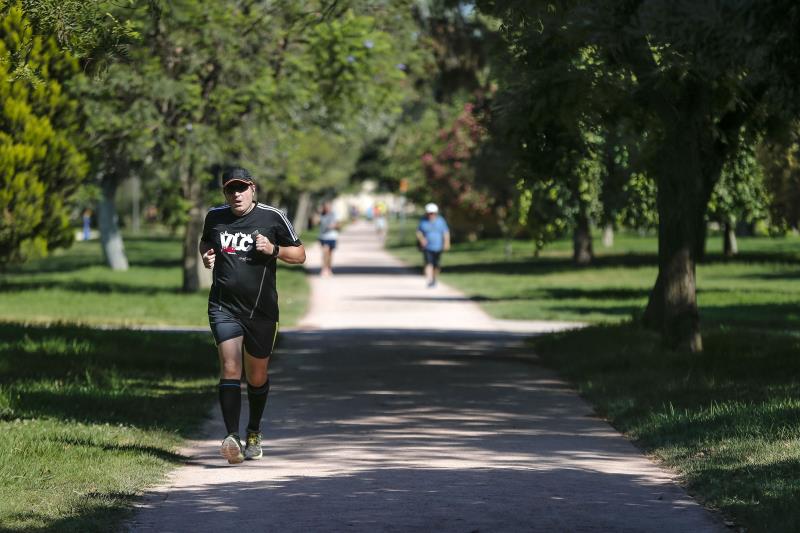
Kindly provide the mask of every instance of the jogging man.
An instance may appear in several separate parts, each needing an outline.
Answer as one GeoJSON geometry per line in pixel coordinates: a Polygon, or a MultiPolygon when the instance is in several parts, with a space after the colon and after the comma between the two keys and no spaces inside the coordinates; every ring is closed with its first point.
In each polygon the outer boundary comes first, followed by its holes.
{"type": "Polygon", "coordinates": [[[442,252],[450,249],[450,235],[449,228],[444,218],[439,215],[438,206],[434,203],[428,203],[425,207],[425,216],[420,221],[416,232],[416,236],[424,257],[424,269],[428,288],[436,287],[438,276],[441,270],[440,261],[442,252]]]}
{"type": "Polygon", "coordinates": [[[235,168],[223,174],[222,183],[227,204],[213,208],[207,213],[199,248],[204,266],[213,270],[213,282],[209,295],[208,311],[210,326],[218,349],[221,371],[219,386],[219,401],[227,433],[221,447],[221,453],[231,464],[262,457],[260,423],[269,390],[268,365],[277,334],[279,317],[276,283],[276,259],[293,264],[302,264],[305,260],[305,250],[284,212],[256,201],[256,185],[248,170],[235,168]],[[244,449],[239,436],[242,361],[246,377],[249,408],[246,443],[244,449]]]}

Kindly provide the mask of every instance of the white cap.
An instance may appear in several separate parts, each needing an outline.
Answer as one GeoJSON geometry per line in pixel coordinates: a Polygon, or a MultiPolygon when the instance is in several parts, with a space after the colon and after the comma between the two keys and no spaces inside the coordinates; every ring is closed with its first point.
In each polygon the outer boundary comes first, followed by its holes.
{"type": "Polygon", "coordinates": [[[425,205],[425,212],[430,214],[431,213],[438,213],[438,206],[434,203],[429,203],[425,205]]]}

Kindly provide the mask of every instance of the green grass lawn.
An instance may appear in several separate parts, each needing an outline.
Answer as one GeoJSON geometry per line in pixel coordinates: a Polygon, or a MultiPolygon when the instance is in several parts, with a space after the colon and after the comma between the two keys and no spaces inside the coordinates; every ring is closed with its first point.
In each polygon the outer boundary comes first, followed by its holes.
{"type": "MultiPolygon", "coordinates": [[[[208,324],[207,309],[208,289],[192,294],[182,293],[181,244],[180,239],[165,237],[130,237],[124,240],[131,268],[124,272],[113,272],[105,266],[99,243],[95,241],[78,242],[70,249],[56,252],[50,257],[23,265],[0,275],[0,321],[15,321],[35,323],[51,323],[55,321],[84,324],[204,326],[208,324]]],[[[303,269],[280,263],[277,273],[282,326],[294,325],[305,310],[308,298],[308,288],[303,269]]]]}
{"type": "MultiPolygon", "coordinates": [[[[0,509],[0,531],[110,531],[129,514],[132,501],[186,459],[175,451],[199,426],[215,400],[218,371],[216,352],[210,333],[181,333],[91,329],[95,325],[162,325],[207,326],[207,289],[194,294],[181,294],[180,240],[164,237],[128,237],[125,242],[131,266],[128,272],[112,272],[104,266],[98,242],[78,242],[73,248],[0,274],[0,509]]],[[[301,268],[281,265],[278,272],[282,325],[293,325],[304,312],[308,297],[308,286],[301,268]]]]}
{"type": "MultiPolygon", "coordinates": [[[[614,248],[604,249],[598,239],[594,244],[597,259],[593,267],[576,267],[571,262],[571,241],[561,240],[546,247],[537,259],[532,243],[516,241],[513,245],[513,257],[505,258],[503,241],[498,239],[456,244],[451,251],[443,255],[443,280],[468,294],[493,316],[500,318],[569,320],[592,323],[623,322],[642,311],[657,274],[657,243],[655,237],[617,236],[614,248]]],[[[759,327],[794,328],[800,326],[800,238],[739,238],[740,256],[730,260],[721,257],[721,239],[712,237],[708,243],[708,260],[698,266],[698,299],[703,320],[710,324],[726,323],[733,320],[740,324],[751,323],[759,327]]],[[[421,265],[421,255],[412,244],[413,231],[394,226],[387,242],[390,251],[411,265],[421,265]]]]}
{"type": "Polygon", "coordinates": [[[160,480],[164,474],[185,460],[175,452],[178,446],[202,422],[213,401],[217,372],[216,352],[207,334],[177,334],[164,332],[106,331],[70,326],[25,326],[18,324],[4,324],[0,326],[0,462],[0,531],[108,531],[127,514],[130,504],[144,488],[160,480]]]}
{"type": "Polygon", "coordinates": [[[643,450],[674,471],[691,492],[710,507],[718,509],[748,531],[800,532],[800,356],[800,335],[765,328],[707,327],[704,331],[704,353],[698,354],[665,351],[656,336],[630,324],[589,327],[583,330],[540,337],[533,341],[534,351],[576,386],[582,395],[593,403],[598,413],[634,440],[643,450]]]}
{"type": "MultiPolygon", "coordinates": [[[[533,338],[533,351],[570,381],[594,405],[598,413],[635,441],[643,450],[677,473],[690,492],[710,507],[718,509],[748,531],[781,532],[800,531],[800,305],[800,237],[739,239],[741,255],[729,261],[721,257],[719,237],[708,240],[709,259],[698,266],[698,298],[701,312],[705,351],[701,354],[664,351],[656,334],[641,330],[631,319],[642,311],[657,273],[656,238],[623,234],[609,250],[596,241],[597,263],[589,268],[577,268],[570,263],[571,241],[564,240],[551,244],[536,258],[531,243],[515,242],[513,258],[506,260],[501,240],[457,244],[443,258],[443,280],[475,299],[492,315],[500,318],[577,320],[595,325],[579,330],[533,338]]],[[[410,264],[421,265],[420,254],[410,245],[413,232],[396,227],[387,242],[391,251],[410,264]]]]}

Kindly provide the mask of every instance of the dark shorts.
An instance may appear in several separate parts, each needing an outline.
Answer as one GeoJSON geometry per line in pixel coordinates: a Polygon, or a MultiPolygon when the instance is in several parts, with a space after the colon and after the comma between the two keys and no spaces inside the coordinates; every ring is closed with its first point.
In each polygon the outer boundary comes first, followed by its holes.
{"type": "Polygon", "coordinates": [[[423,250],[423,254],[425,265],[433,265],[434,268],[438,268],[440,264],[440,260],[442,252],[440,251],[437,252],[428,250],[423,250]]]}
{"type": "Polygon", "coordinates": [[[334,239],[319,239],[320,244],[324,247],[326,246],[333,250],[336,248],[336,242],[338,242],[334,239]]]}
{"type": "Polygon", "coordinates": [[[278,322],[262,319],[237,318],[225,311],[215,307],[209,309],[209,321],[211,330],[217,345],[234,338],[243,337],[246,351],[254,357],[263,359],[269,357],[273,351],[278,329],[278,322]]]}

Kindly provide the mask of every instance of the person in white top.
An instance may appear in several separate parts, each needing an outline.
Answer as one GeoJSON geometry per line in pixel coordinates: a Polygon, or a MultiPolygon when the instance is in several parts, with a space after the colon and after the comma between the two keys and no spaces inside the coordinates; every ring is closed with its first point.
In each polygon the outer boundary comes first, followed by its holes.
{"type": "Polygon", "coordinates": [[[332,255],[337,243],[340,225],[336,216],[331,207],[330,201],[322,204],[322,212],[320,218],[319,231],[319,239],[322,249],[322,267],[320,273],[324,278],[332,275],[332,255]]]}

